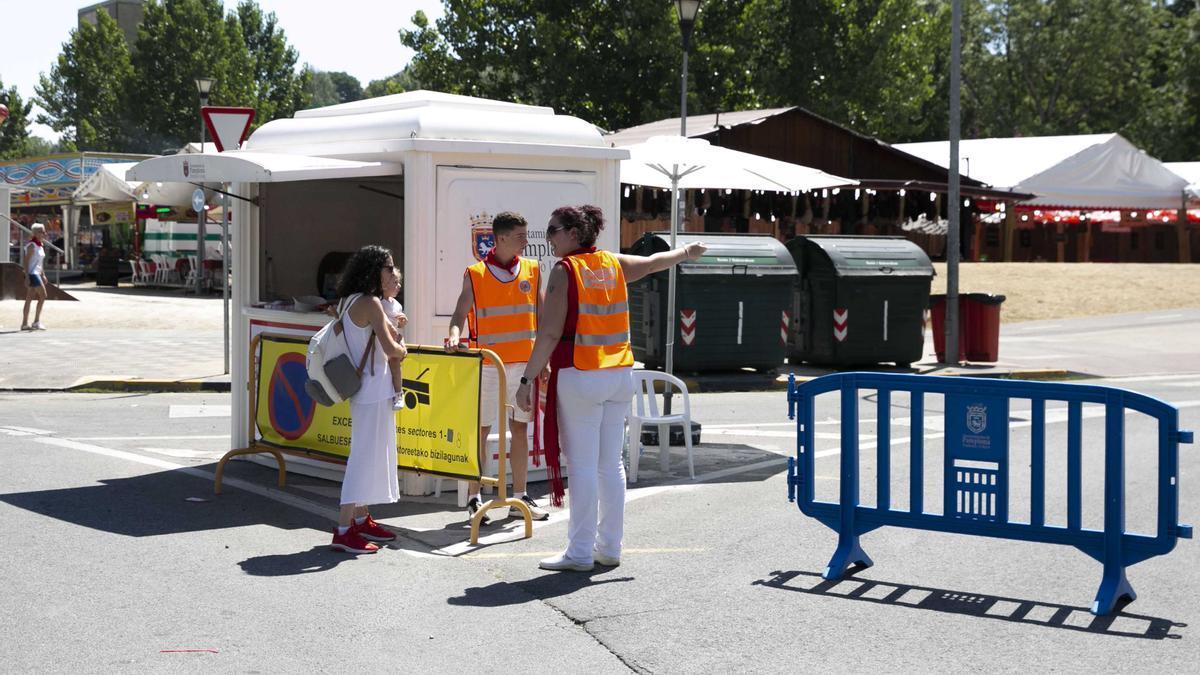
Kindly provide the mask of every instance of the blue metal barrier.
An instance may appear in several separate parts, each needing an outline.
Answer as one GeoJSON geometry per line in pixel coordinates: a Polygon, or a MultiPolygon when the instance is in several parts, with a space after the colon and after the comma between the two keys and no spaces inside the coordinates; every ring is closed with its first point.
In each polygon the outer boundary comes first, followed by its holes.
{"type": "Polygon", "coordinates": [[[851,566],[874,564],[859,544],[859,536],[884,525],[1074,546],[1103,565],[1103,578],[1090,612],[1108,615],[1123,597],[1132,601],[1136,596],[1126,577],[1125,567],[1171,551],[1178,539],[1192,537],[1192,526],[1178,523],[1178,445],[1192,442],[1192,432],[1178,429],[1178,409],[1160,400],[1117,388],[1090,385],[870,373],[842,373],[821,377],[797,386],[792,376],[788,382],[788,419],[797,419],[797,455],[788,462],[788,498],[804,513],[840,533],[837,548],[822,576],[839,580],[851,566]],[[1129,409],[1158,420],[1158,510],[1155,536],[1125,532],[1125,413],[1129,409]],[[1082,405],[1086,403],[1105,406],[1104,489],[1104,530],[1082,528],[1082,405]],[[814,400],[819,394],[840,391],[840,494],[838,503],[815,500],[815,447],[814,400]],[[1045,523],[1046,450],[1045,446],[1046,401],[1061,401],[1067,404],[1067,521],[1065,527],[1045,523]],[[1009,520],[1009,407],[1012,399],[1029,399],[1032,409],[1029,523],[1009,520]],[[924,394],[944,394],[945,412],[943,514],[927,513],[924,508],[924,394]],[[910,395],[909,508],[901,511],[891,507],[891,398],[894,391],[910,395]],[[876,506],[859,505],[859,397],[862,390],[876,391],[877,465],[876,506]]]}

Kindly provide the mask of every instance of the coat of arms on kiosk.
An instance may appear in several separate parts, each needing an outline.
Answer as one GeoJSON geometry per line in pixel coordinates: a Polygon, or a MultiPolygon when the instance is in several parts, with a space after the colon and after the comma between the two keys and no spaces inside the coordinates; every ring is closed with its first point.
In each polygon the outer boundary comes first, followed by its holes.
{"type": "Polygon", "coordinates": [[[474,257],[478,261],[483,260],[486,255],[495,245],[495,239],[492,229],[493,216],[486,212],[470,215],[471,239],[474,257]]]}

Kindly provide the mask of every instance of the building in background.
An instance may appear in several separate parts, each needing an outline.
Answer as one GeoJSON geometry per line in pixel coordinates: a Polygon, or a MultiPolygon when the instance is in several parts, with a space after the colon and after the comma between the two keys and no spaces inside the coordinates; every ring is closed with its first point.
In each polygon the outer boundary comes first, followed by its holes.
{"type": "Polygon", "coordinates": [[[137,29],[141,22],[144,14],[143,0],[106,0],[106,1],[87,6],[79,10],[78,17],[80,23],[87,22],[94,26],[98,23],[97,12],[104,11],[117,22],[125,37],[127,43],[131,48],[137,40],[137,29]]]}

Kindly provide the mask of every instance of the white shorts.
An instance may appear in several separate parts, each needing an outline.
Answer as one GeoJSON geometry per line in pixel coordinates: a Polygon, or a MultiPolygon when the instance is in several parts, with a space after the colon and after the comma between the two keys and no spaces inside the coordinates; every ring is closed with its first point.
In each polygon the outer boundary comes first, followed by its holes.
{"type": "MultiPolygon", "coordinates": [[[[499,391],[498,378],[495,368],[485,363],[482,369],[480,393],[480,426],[493,427],[497,421],[498,404],[497,400],[499,391]]],[[[508,414],[508,418],[517,422],[530,423],[533,418],[533,409],[527,412],[522,410],[516,405],[515,396],[525,369],[526,363],[505,364],[507,397],[506,404],[513,406],[513,411],[508,414]]]]}

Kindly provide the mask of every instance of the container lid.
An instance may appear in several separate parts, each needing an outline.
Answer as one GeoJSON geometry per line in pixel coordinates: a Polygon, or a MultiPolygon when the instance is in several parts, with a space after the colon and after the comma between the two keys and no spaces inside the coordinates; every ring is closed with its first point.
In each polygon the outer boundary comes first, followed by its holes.
{"type": "MultiPolygon", "coordinates": [[[[775,238],[766,234],[737,234],[688,232],[677,234],[677,248],[692,242],[703,242],[707,247],[706,253],[699,259],[682,263],[678,267],[680,274],[761,276],[770,275],[798,275],[795,263],[785,247],[775,238]]],[[[649,255],[670,249],[670,234],[665,232],[646,233],[630,247],[630,253],[637,255],[649,255]]]]}
{"type": "Polygon", "coordinates": [[[902,237],[884,237],[841,235],[805,235],[788,241],[786,247],[795,256],[798,264],[807,248],[808,255],[818,255],[830,261],[837,276],[907,276],[930,277],[934,275],[933,266],[924,251],[914,243],[902,237]]]}

